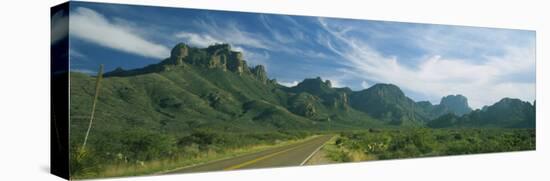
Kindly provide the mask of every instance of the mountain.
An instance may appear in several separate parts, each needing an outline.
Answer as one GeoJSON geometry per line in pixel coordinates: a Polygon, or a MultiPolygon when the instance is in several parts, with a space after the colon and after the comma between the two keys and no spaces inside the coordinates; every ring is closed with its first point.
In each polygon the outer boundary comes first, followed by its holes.
{"type": "Polygon", "coordinates": [[[350,101],[351,106],[355,109],[365,112],[374,117],[383,121],[385,121],[393,125],[417,125],[425,119],[416,112],[416,103],[411,99],[405,96],[401,89],[395,85],[391,84],[376,84],[369,88],[361,91],[351,93],[350,101]]]}
{"type": "Polygon", "coordinates": [[[439,109],[443,109],[440,111],[438,111],[438,114],[451,113],[453,113],[459,116],[466,114],[472,111],[473,110],[469,107],[468,102],[466,97],[462,95],[450,95],[442,98],[441,101],[439,105],[439,109]]]}
{"type": "Polygon", "coordinates": [[[453,114],[459,116],[469,113],[473,110],[469,107],[467,98],[464,96],[459,94],[457,95],[450,95],[446,96],[441,99],[440,104],[433,105],[428,101],[420,101],[416,103],[421,112],[429,119],[431,120],[446,114],[453,114]]]}
{"type": "Polygon", "coordinates": [[[423,101],[415,102],[404,94],[402,90],[398,86],[391,84],[377,84],[365,90],[351,93],[351,106],[355,109],[363,111],[376,118],[394,125],[422,125],[431,120],[446,114],[454,114],[459,116],[468,113],[472,111],[468,104],[466,97],[461,95],[450,95],[442,98],[440,104],[434,105],[427,101],[423,101]]]}
{"type": "MultiPolygon", "coordinates": [[[[171,55],[158,63],[136,69],[126,70],[119,68],[104,74],[96,110],[94,125],[95,130],[107,136],[113,132],[119,132],[134,128],[141,128],[164,133],[183,135],[190,130],[201,129],[229,132],[259,132],[279,130],[289,131],[296,130],[356,129],[378,127],[418,127],[436,124],[438,118],[451,113],[449,120],[465,125],[480,126],[502,124],[503,127],[528,127],[535,124],[530,122],[524,123],[524,119],[534,120],[534,116],[529,117],[531,108],[525,108],[526,104],[519,103],[515,100],[500,102],[485,109],[471,112],[466,97],[459,95],[445,96],[438,105],[433,105],[429,102],[415,102],[404,94],[398,86],[391,84],[377,84],[367,89],[356,91],[346,88],[334,88],[330,81],[319,77],[305,79],[294,87],[284,87],[268,77],[265,67],[261,65],[249,67],[241,52],[233,51],[229,44],[215,44],[205,48],[192,47],[180,42],[171,51],[171,55]]],[[[70,135],[77,139],[83,136],[85,126],[88,121],[95,84],[95,77],[71,71],[70,78],[71,128],[76,135],[70,135]]]]}
{"type": "Polygon", "coordinates": [[[307,93],[311,95],[315,96],[321,99],[321,103],[328,108],[333,109],[342,109],[347,110],[348,108],[349,96],[352,91],[348,88],[332,88],[331,82],[328,80],[323,81],[320,77],[316,77],[318,78],[305,79],[301,82],[297,84],[297,85],[285,90],[291,93],[298,94],[307,93]]]}
{"type": "Polygon", "coordinates": [[[288,107],[290,111],[296,114],[318,121],[330,122],[331,121],[344,123],[347,125],[360,124],[368,126],[377,126],[383,124],[364,112],[351,108],[349,104],[350,100],[350,95],[354,92],[348,88],[333,88],[329,80],[324,81],[319,77],[315,78],[308,78],[297,84],[296,86],[288,88],[281,88],[289,94],[288,107]]]}
{"type": "Polygon", "coordinates": [[[525,102],[518,99],[504,98],[498,102],[490,106],[486,106],[482,108],[460,116],[452,114],[446,114],[429,122],[427,126],[435,128],[450,127],[486,127],[509,128],[535,128],[536,124],[535,119],[535,105],[528,102],[525,102]]]}
{"type": "MultiPolygon", "coordinates": [[[[133,128],[140,128],[179,135],[194,129],[205,129],[229,132],[257,132],[279,130],[292,130],[353,129],[364,127],[382,127],[383,123],[371,117],[367,113],[351,109],[348,104],[349,89],[332,88],[329,81],[306,80],[298,87],[290,88],[279,85],[276,81],[268,78],[264,66],[249,67],[240,52],[233,51],[228,44],[218,44],[203,48],[194,48],[182,43],[172,49],[171,56],[158,63],[141,68],[130,70],[119,68],[104,74],[94,122],[94,129],[107,135],[133,128]]],[[[95,77],[72,71],[70,76],[71,126],[76,140],[80,138],[88,121],[95,84],[95,77]]]]}

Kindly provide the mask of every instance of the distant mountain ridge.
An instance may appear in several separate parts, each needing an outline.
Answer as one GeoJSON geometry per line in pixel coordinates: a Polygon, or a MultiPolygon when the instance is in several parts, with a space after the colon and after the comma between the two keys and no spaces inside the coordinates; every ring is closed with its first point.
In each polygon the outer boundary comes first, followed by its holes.
{"type": "Polygon", "coordinates": [[[469,107],[467,98],[462,95],[458,94],[456,95],[450,95],[446,96],[441,99],[440,104],[434,105],[427,101],[422,101],[416,102],[417,106],[421,110],[422,114],[429,118],[430,120],[449,113],[459,116],[469,113],[473,110],[469,107]]]}
{"type": "Polygon", "coordinates": [[[508,98],[504,98],[492,105],[483,107],[485,108],[475,110],[469,113],[459,116],[460,115],[448,114],[444,115],[427,123],[427,126],[435,128],[456,127],[493,127],[516,128],[535,128],[536,126],[535,114],[536,110],[536,105],[516,99],[508,98]]]}
{"type": "MultiPolygon", "coordinates": [[[[155,129],[183,130],[204,127],[234,131],[246,129],[262,130],[283,129],[351,129],[365,127],[380,127],[391,126],[420,127],[437,123],[437,119],[447,116],[451,119],[473,115],[479,112],[497,114],[492,112],[510,111],[500,106],[488,109],[489,111],[478,110],[474,111],[468,106],[467,98],[461,95],[451,95],[443,97],[439,105],[434,105],[426,101],[415,102],[404,94],[398,86],[391,84],[376,84],[367,89],[356,91],[346,88],[334,88],[329,80],[322,80],[321,77],[305,79],[294,87],[286,87],[278,84],[275,79],[269,79],[264,66],[260,65],[249,67],[243,57],[241,52],[233,51],[229,44],[217,44],[204,48],[196,48],[180,43],[173,48],[170,56],[159,63],[136,69],[126,70],[119,68],[104,74],[103,88],[104,92],[98,106],[108,110],[120,110],[121,114],[116,116],[121,120],[114,127],[132,126],[136,122],[146,124],[155,129]],[[134,111],[125,113],[121,108],[134,111]],[[140,113],[132,113],[139,109],[140,113]]],[[[71,78],[71,104],[76,106],[71,111],[71,115],[85,115],[89,102],[88,98],[93,85],[93,77],[81,74],[73,74],[71,78]]],[[[518,117],[514,122],[506,125],[528,126],[532,123],[514,123],[524,117],[518,117]]],[[[514,109],[524,109],[525,104],[513,104],[514,109]]],[[[98,110],[98,120],[103,114],[98,110]]],[[[497,124],[490,124],[496,127],[501,127],[497,124]]],[[[109,117],[109,111],[104,116],[109,117]]],[[[527,110],[525,115],[531,114],[527,110]]]]}

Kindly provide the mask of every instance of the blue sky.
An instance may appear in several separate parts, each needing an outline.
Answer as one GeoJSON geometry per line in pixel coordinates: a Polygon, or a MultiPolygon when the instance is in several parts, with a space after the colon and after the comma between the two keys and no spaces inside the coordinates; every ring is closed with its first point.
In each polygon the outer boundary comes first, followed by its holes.
{"type": "Polygon", "coordinates": [[[169,56],[170,48],[180,41],[198,47],[205,47],[214,43],[230,43],[235,50],[242,51],[247,62],[251,65],[261,64],[266,66],[269,78],[276,78],[281,85],[293,86],[305,78],[320,77],[330,80],[335,87],[349,87],[355,90],[365,89],[377,83],[392,83],[397,85],[410,97],[417,101],[428,100],[437,104],[442,96],[453,94],[462,94],[468,97],[471,106],[476,108],[493,103],[504,97],[512,97],[532,102],[535,98],[535,31],[391,22],[249,13],[170,8],[72,2],[70,13],[70,53],[72,70],[93,74],[100,64],[105,64],[106,72],[120,66],[126,69],[137,68],[156,63],[169,56]]]}

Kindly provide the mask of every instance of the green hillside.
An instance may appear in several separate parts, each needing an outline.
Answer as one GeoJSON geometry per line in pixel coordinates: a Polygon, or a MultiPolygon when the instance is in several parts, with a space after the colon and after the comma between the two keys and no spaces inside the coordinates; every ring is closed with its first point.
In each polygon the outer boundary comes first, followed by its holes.
{"type": "Polygon", "coordinates": [[[351,104],[353,108],[366,112],[374,117],[393,125],[399,125],[410,126],[421,125],[424,120],[423,115],[422,115],[416,111],[416,105],[413,100],[405,96],[401,89],[395,85],[391,84],[376,84],[369,88],[361,91],[355,92],[351,95],[351,104]]]}
{"type": "MultiPolygon", "coordinates": [[[[113,132],[134,128],[144,128],[184,136],[188,130],[199,129],[221,130],[232,132],[255,132],[285,130],[301,130],[356,129],[367,127],[393,127],[397,126],[420,127],[432,120],[449,113],[458,116],[465,115],[475,121],[477,114],[497,114],[503,111],[509,113],[505,106],[492,109],[471,112],[466,97],[460,95],[443,97],[439,106],[426,102],[415,102],[404,94],[398,86],[390,84],[377,84],[365,90],[353,91],[348,88],[333,88],[329,80],[324,81],[319,77],[304,80],[294,87],[283,87],[274,80],[268,78],[263,65],[249,67],[240,52],[233,51],[228,44],[216,44],[204,49],[191,47],[181,43],[173,48],[170,56],[159,63],[132,70],[124,70],[120,68],[104,74],[96,114],[97,123],[95,131],[113,132]]],[[[71,127],[74,139],[80,139],[90,113],[95,77],[71,71],[71,127]]],[[[524,119],[513,115],[514,123],[505,122],[505,127],[530,127],[533,123],[515,123],[524,119]]],[[[530,116],[528,110],[521,115],[530,116]]],[[[486,124],[498,125],[499,121],[486,124]]],[[[525,109],[516,106],[509,109],[525,109]]]]}

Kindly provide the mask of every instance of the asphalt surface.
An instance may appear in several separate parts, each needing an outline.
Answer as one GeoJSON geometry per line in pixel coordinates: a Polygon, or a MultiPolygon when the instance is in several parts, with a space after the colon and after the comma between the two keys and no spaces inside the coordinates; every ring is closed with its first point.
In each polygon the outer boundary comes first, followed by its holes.
{"type": "Polygon", "coordinates": [[[216,171],[229,170],[273,167],[296,166],[300,165],[314,152],[333,136],[331,135],[322,135],[303,142],[283,146],[248,154],[222,160],[207,163],[191,167],[187,167],[170,172],[168,174],[195,172],[216,171]]]}

